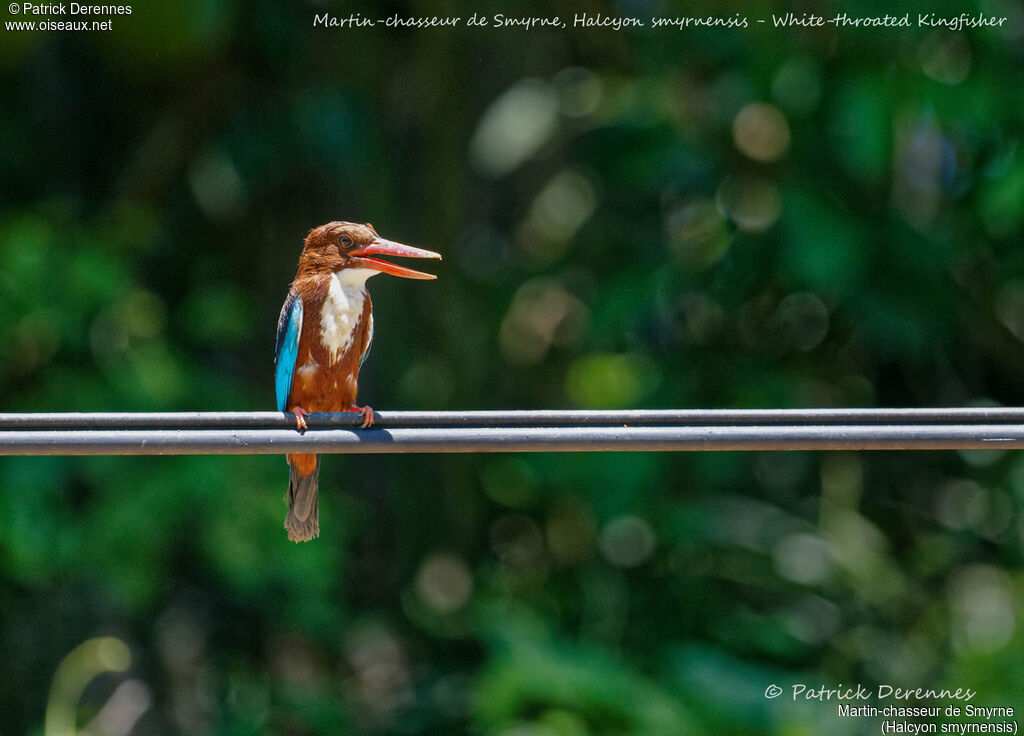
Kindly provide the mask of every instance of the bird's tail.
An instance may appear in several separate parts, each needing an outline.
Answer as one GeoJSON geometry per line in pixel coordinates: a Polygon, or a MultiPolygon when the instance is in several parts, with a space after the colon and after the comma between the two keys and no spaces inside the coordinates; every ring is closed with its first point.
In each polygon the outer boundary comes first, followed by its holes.
{"type": "Polygon", "coordinates": [[[289,484],[286,498],[289,508],[284,524],[290,540],[295,542],[308,541],[319,536],[318,505],[318,481],[320,466],[320,459],[318,455],[287,455],[290,471],[289,484]]]}

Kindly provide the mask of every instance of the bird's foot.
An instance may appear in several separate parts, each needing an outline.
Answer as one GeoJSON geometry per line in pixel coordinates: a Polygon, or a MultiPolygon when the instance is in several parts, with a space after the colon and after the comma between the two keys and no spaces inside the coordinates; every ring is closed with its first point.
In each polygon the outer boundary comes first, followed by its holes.
{"type": "Polygon", "coordinates": [[[308,428],[305,418],[311,414],[301,407],[295,406],[289,410],[294,414],[296,421],[296,427],[299,432],[305,432],[308,428]]]}
{"type": "Polygon", "coordinates": [[[352,411],[361,413],[363,420],[359,427],[363,429],[369,428],[374,423],[374,411],[370,405],[362,406],[353,405],[352,411]]]}

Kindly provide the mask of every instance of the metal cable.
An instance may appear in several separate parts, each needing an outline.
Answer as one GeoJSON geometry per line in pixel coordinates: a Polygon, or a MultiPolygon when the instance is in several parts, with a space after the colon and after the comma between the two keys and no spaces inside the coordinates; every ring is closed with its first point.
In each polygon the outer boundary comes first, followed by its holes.
{"type": "Polygon", "coordinates": [[[621,427],[474,427],[367,429],[313,429],[301,434],[293,429],[242,429],[0,430],[0,455],[129,455],[329,453],[584,452],[637,451],[784,450],[928,450],[1024,448],[1024,424],[817,424],[801,425],[720,425],[621,427]]]}
{"type": "MultiPolygon", "coordinates": [[[[406,428],[586,427],[725,426],[788,425],[844,425],[867,424],[901,425],[920,424],[1024,424],[1024,407],[970,407],[966,408],[853,409],[716,409],[595,411],[589,410],[443,411],[375,411],[375,427],[379,429],[406,428]]],[[[155,413],[0,413],[0,430],[81,430],[230,428],[237,429],[290,429],[296,427],[293,414],[279,412],[167,412],[155,413]]],[[[351,428],[359,426],[361,415],[352,412],[310,414],[306,422],[311,429],[351,428]]]]}

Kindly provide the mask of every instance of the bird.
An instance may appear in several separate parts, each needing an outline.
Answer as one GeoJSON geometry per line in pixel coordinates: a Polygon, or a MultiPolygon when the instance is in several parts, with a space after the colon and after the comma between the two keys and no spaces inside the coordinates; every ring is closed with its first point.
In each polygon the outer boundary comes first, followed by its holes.
{"type": "MultiPolygon", "coordinates": [[[[372,225],[335,220],[310,230],[304,241],[296,275],[292,281],[278,321],[275,354],[275,391],[278,410],[293,415],[298,432],[308,429],[306,419],[311,412],[357,411],[361,416],[360,428],[368,428],[374,420],[372,407],[356,405],[358,375],[370,349],[374,328],[372,303],[366,288],[367,279],[381,273],[412,279],[436,279],[434,275],[406,268],[373,256],[391,256],[442,259],[438,253],[381,238],[372,225]]],[[[288,510],[284,524],[290,541],[309,541],[319,536],[318,493],[320,458],[315,454],[287,454],[286,459],[290,469],[287,496],[288,510]]]]}

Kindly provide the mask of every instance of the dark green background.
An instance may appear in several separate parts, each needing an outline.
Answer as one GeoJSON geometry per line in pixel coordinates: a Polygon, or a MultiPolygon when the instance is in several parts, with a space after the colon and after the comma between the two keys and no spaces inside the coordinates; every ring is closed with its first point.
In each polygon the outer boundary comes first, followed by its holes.
{"type": "MultiPolygon", "coordinates": [[[[890,6],[888,12],[1008,15],[1004,28],[953,33],[939,29],[670,30],[313,29],[315,13],[386,15],[708,15],[766,17],[784,4],[624,2],[315,4],[236,0],[136,4],[105,33],[0,33],[0,409],[6,411],[265,410],[273,407],[272,354],[276,317],[308,228],[336,218],[372,222],[384,236],[443,252],[436,283],[375,278],[376,342],[362,374],[360,400],[381,409],[1024,405],[1024,151],[1021,147],[1024,12],[1010,0],[890,6]]],[[[836,718],[835,706],[791,701],[792,683],[973,687],[980,705],[1024,706],[1023,455],[1007,452],[326,457],[322,467],[320,540],[290,545],[282,527],[287,470],[281,457],[3,458],[0,469],[0,734],[43,733],[45,709],[76,708],[82,727],[105,705],[136,734],[759,734],[876,733],[878,722],[836,718]],[[88,639],[110,636],[131,648],[128,673],[81,674],[110,660],[116,641],[66,657],[88,639]],[[60,671],[86,689],[50,686],[60,671]],[[771,682],[788,688],[778,701],[761,695],[771,682]]],[[[877,15],[875,4],[817,2],[801,10],[877,15]]]]}

